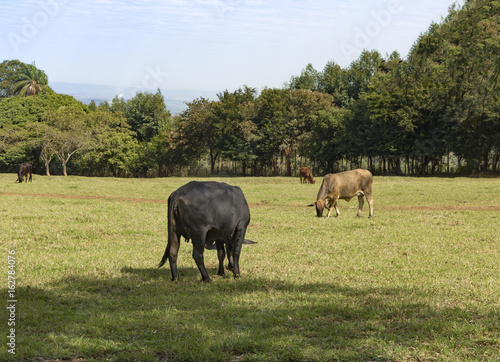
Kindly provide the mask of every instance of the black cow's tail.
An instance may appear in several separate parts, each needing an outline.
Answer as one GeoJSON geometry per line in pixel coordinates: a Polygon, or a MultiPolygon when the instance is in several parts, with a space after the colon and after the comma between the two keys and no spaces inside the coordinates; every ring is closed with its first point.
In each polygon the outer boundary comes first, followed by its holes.
{"type": "Polygon", "coordinates": [[[165,264],[168,259],[170,252],[170,245],[171,235],[169,234],[173,233],[172,227],[173,229],[172,221],[175,216],[174,214],[177,207],[178,198],[178,194],[175,190],[170,196],[168,200],[168,207],[167,205],[168,210],[167,214],[168,220],[168,235],[169,233],[167,246],[165,252],[159,264],[158,263],[158,268],[160,268],[165,264]]]}
{"type": "Polygon", "coordinates": [[[243,244],[254,244],[258,242],[251,241],[253,240],[245,239],[243,240],[243,244]]]}
{"type": "Polygon", "coordinates": [[[169,252],[168,247],[166,248],[168,249],[166,249],[164,254],[159,264],[158,263],[158,268],[161,268],[166,262],[167,261],[169,252]]]}

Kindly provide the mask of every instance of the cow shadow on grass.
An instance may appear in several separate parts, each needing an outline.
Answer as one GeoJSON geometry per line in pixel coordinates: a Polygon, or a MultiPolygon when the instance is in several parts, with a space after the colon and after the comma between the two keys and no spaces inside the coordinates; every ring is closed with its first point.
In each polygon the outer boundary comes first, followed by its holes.
{"type": "Polygon", "coordinates": [[[442,306],[430,305],[425,291],[396,288],[353,288],[345,285],[325,283],[290,283],[286,281],[244,276],[238,279],[213,276],[216,270],[210,269],[212,283],[201,283],[198,268],[181,268],[181,281],[171,282],[169,269],[124,267],[116,277],[72,275],[53,282],[48,288],[18,287],[18,359],[41,357],[71,358],[76,356],[94,359],[131,360],[147,358],[159,360],[229,360],[239,358],[285,360],[393,360],[427,358],[455,350],[469,353],[474,346],[474,356],[486,356],[498,349],[498,316],[494,313],[468,309],[455,305],[442,306]],[[462,344],[472,339],[473,346],[462,344]],[[448,350],[439,350],[446,345],[448,350]]]}
{"type": "MultiPolygon", "coordinates": [[[[132,274],[142,277],[140,278],[155,279],[163,279],[167,281],[171,280],[171,273],[169,267],[156,268],[155,267],[149,268],[136,268],[125,266],[120,269],[120,273],[127,274],[132,274]]],[[[201,276],[199,270],[195,267],[178,267],[179,276],[183,279],[186,278],[192,278],[201,276]]],[[[207,270],[210,275],[211,270],[207,266],[207,270]]]]}

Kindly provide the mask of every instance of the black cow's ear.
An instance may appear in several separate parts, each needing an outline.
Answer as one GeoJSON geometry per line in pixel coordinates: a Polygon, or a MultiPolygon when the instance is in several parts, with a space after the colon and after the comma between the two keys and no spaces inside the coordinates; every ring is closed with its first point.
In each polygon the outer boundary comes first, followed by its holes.
{"type": "Polygon", "coordinates": [[[316,202],[313,203],[308,205],[307,206],[307,207],[311,207],[316,205],[316,202]]]}

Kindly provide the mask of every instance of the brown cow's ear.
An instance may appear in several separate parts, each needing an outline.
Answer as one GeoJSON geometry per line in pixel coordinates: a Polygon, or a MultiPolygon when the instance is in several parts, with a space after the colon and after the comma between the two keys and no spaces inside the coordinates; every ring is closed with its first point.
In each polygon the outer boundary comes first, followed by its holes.
{"type": "Polygon", "coordinates": [[[311,207],[316,205],[316,202],[313,203],[308,205],[307,206],[307,207],[311,207]]]}

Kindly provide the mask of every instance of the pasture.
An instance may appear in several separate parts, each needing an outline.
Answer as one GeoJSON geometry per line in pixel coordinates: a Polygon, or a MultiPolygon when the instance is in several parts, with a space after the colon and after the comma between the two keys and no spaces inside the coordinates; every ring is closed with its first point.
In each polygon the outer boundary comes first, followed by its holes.
{"type": "Polygon", "coordinates": [[[316,218],[314,208],[304,207],[315,200],[321,183],[301,185],[298,178],[209,178],[241,187],[250,205],[251,221],[246,237],[259,243],[242,247],[240,279],[217,276],[217,252],[205,250],[205,264],[213,281],[203,284],[192,256],[192,245],[182,241],[178,261],[180,281],[170,282],[170,267],[157,268],[166,246],[166,202],[170,193],[191,179],[185,178],[131,179],[33,176],[33,183],[14,184],[15,174],[0,174],[1,297],[8,307],[8,254],[15,250],[15,355],[8,352],[9,310],[2,308],[0,361],[51,359],[169,361],[297,361],[356,360],[406,361],[435,360],[500,360],[500,179],[374,177],[374,217],[369,219],[366,201],[361,218],[356,218],[357,200],[339,201],[340,217],[316,218]]]}

